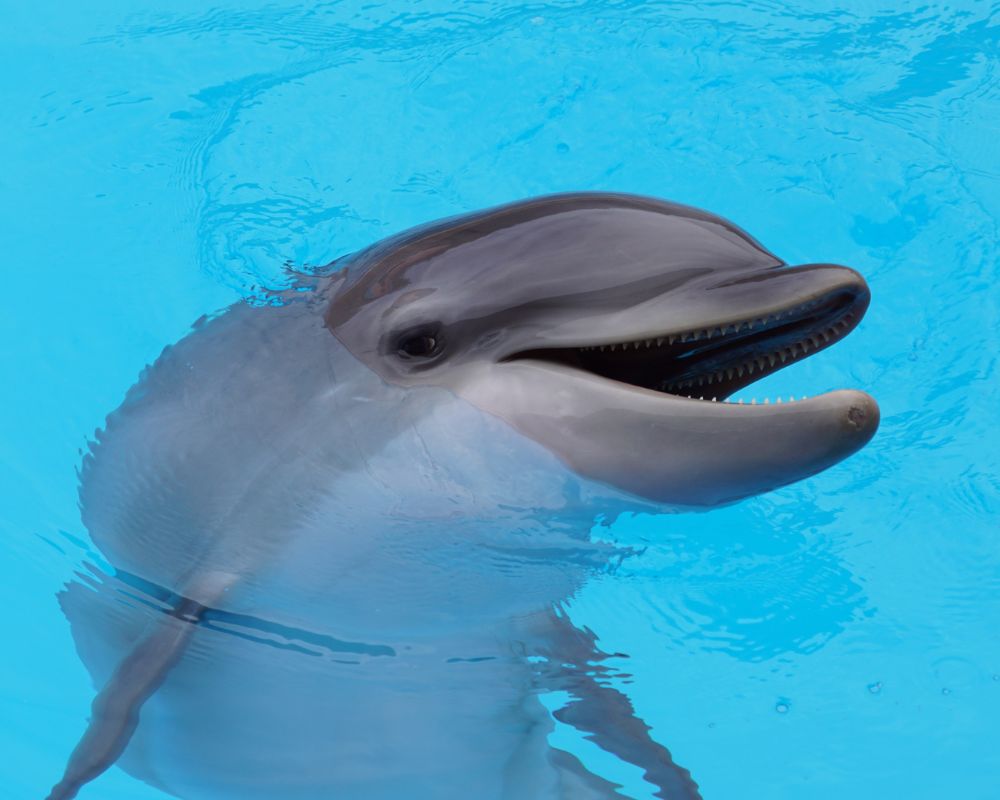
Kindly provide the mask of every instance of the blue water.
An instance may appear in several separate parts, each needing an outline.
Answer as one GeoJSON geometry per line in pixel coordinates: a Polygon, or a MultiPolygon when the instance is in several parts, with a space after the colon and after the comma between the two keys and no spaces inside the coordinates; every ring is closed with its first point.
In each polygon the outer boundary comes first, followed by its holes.
{"type": "MultiPolygon", "coordinates": [[[[0,444],[0,599],[4,645],[0,668],[0,798],[39,798],[58,777],[89,713],[93,690],[54,595],[94,558],[77,510],[77,468],[86,443],[146,365],[202,315],[281,280],[282,263],[320,264],[416,223],[534,194],[577,189],[636,191],[703,207],[734,220],[789,263],[827,261],[852,265],[868,278],[874,299],[866,320],[847,342],[768,379],[758,394],[812,394],[846,385],[865,388],[882,404],[882,430],[863,452],[814,479],[710,514],[609,519],[599,535],[643,552],[591,580],[568,606],[574,623],[592,628],[631,679],[618,685],[678,762],[691,771],[706,798],[996,798],[1000,762],[996,739],[1000,707],[1000,436],[997,432],[1000,239],[1000,13],[988,3],[853,3],[849,10],[827,2],[323,4],[158,2],[48,3],[2,3],[0,222],[5,259],[0,361],[3,384],[0,444]]],[[[652,796],[637,769],[616,762],[572,730],[558,726],[551,738],[634,797],[652,796]]],[[[165,796],[114,768],[81,794],[85,798],[148,800],[165,796]]]]}

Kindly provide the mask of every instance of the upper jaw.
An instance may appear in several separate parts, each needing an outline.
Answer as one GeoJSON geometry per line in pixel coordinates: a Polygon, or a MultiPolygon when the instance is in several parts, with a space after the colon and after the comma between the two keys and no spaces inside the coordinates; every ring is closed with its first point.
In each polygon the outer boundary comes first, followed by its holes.
{"type": "Polygon", "coordinates": [[[640,311],[631,323],[623,319],[592,319],[589,334],[574,341],[556,335],[552,344],[515,351],[503,360],[531,359],[559,363],[635,387],[681,396],[722,400],[747,385],[842,339],[859,323],[871,298],[865,281],[853,270],[833,265],[817,264],[753,273],[676,297],[655,298],[649,303],[659,305],[659,324],[640,311]]]}

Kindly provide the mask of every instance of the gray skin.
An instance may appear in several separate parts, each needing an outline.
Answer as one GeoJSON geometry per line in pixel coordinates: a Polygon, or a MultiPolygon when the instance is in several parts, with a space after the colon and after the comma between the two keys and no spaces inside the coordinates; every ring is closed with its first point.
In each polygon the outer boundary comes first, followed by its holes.
{"type": "Polygon", "coordinates": [[[554,722],[537,698],[557,690],[572,698],[553,716],[643,772],[659,798],[698,798],[697,786],[634,714],[592,632],[575,629],[560,605],[620,553],[589,537],[595,518],[641,508],[657,511],[712,507],[791,483],[831,466],[865,445],[878,427],[878,406],[862,391],[839,391],[778,406],[720,402],[749,383],[842,338],[862,318],[870,295],[859,274],[827,263],[788,267],[736,226],[711,214],[659,200],[616,194],[569,194],[521,202],[411,230],[330,265],[263,305],[236,304],[163,353],[108,419],[81,471],[82,520],[113,570],[68,586],[61,596],[80,654],[100,689],[90,724],[49,800],[69,798],[114,762],[141,779],[182,798],[447,797],[510,798],[612,798],[616,787],[546,741],[554,722]]]}

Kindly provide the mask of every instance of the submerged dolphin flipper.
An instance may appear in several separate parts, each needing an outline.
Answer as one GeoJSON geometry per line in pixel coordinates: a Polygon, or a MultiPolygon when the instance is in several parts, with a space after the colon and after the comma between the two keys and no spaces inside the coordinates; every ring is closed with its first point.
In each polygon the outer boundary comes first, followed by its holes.
{"type": "Polygon", "coordinates": [[[183,654],[195,630],[195,623],[206,608],[195,601],[186,601],[157,624],[155,628],[131,650],[93,701],[90,723],[70,757],[64,775],[48,796],[47,800],[71,800],[82,786],[95,778],[115,763],[124,751],[138,723],[141,706],[160,686],[170,670],[183,654]]]}
{"type": "MultiPolygon", "coordinates": [[[[63,776],[45,800],[72,800],[85,784],[93,780],[118,761],[127,747],[138,724],[142,706],[160,687],[170,671],[182,657],[208,607],[201,602],[185,597],[171,598],[172,605],[156,613],[134,644],[128,645],[126,654],[99,691],[92,704],[89,724],[69,759],[63,776]]],[[[235,582],[235,576],[214,574],[200,581],[199,595],[203,597],[218,597],[235,582]]],[[[75,615],[72,609],[79,601],[75,594],[82,591],[100,598],[93,590],[71,585],[64,596],[63,607],[72,621],[75,615]]]]}

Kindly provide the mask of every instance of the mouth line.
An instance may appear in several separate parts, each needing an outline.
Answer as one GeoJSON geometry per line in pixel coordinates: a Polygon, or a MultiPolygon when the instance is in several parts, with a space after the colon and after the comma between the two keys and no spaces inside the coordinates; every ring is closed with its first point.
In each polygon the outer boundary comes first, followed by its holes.
{"type": "Polygon", "coordinates": [[[576,347],[542,348],[523,351],[508,356],[505,361],[528,359],[553,363],[594,374],[613,381],[671,396],[696,400],[724,402],[736,392],[763,378],[829,347],[845,337],[856,327],[868,306],[868,294],[853,287],[841,287],[821,296],[764,313],[735,318],[706,327],[683,330],[667,330],[656,335],[611,342],[582,344],[576,347]]]}

